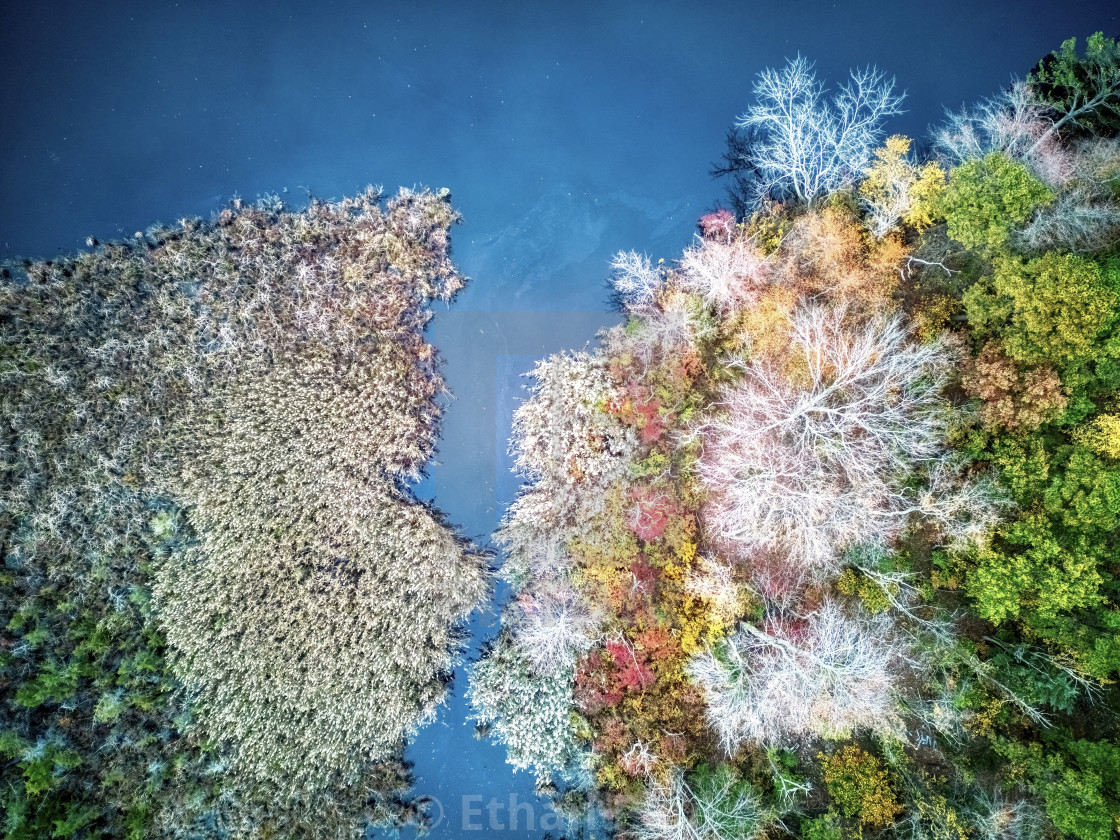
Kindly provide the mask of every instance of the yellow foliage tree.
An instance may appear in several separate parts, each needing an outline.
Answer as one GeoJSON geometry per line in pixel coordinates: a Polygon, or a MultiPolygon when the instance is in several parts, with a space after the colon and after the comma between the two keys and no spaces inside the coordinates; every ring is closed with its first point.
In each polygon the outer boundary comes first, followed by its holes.
{"type": "Polygon", "coordinates": [[[881,760],[856,746],[848,745],[833,755],[818,754],[823,770],[824,781],[829,795],[838,806],[845,817],[857,820],[859,824],[873,828],[882,828],[890,824],[902,810],[892,781],[881,760]]]}
{"type": "Polygon", "coordinates": [[[1085,427],[1077,431],[1074,436],[1075,440],[1088,448],[1098,455],[1115,460],[1120,460],[1120,414],[1099,415],[1085,427]]]}
{"type": "Polygon", "coordinates": [[[902,222],[920,231],[932,225],[934,220],[932,212],[933,200],[941,191],[946,181],[946,174],[938,164],[931,162],[919,165],[909,159],[910,139],[901,135],[892,135],[875,153],[875,159],[858,191],[868,212],[868,221],[875,236],[879,239],[902,222]]]}

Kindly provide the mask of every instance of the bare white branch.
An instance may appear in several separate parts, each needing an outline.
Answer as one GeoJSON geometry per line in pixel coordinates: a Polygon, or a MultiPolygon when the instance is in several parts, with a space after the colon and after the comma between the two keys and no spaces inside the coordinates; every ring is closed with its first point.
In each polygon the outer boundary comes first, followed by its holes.
{"type": "Polygon", "coordinates": [[[731,840],[735,838],[754,836],[765,824],[768,814],[757,794],[747,785],[739,783],[729,771],[716,771],[702,790],[688,784],[681,770],[674,768],[667,780],[655,780],[648,788],[636,816],[635,824],[628,828],[628,835],[638,840],[731,840]]]}
{"type": "Polygon", "coordinates": [[[804,385],[794,386],[786,374],[767,363],[746,364],[744,380],[723,395],[724,416],[709,423],[701,432],[706,443],[698,474],[711,493],[703,517],[715,537],[738,545],[744,557],[759,550],[788,552],[797,566],[805,569],[836,570],[839,551],[852,544],[885,542],[920,506],[897,477],[943,455],[944,404],[940,395],[952,358],[941,343],[919,344],[910,340],[899,317],[877,317],[856,328],[846,326],[844,310],[808,305],[795,312],[791,342],[804,369],[804,385]]]}
{"type": "Polygon", "coordinates": [[[628,308],[652,302],[657,291],[661,288],[663,281],[660,271],[651,264],[648,256],[632,251],[625,252],[619,251],[613,258],[611,264],[613,285],[628,308]]]}
{"type": "Polygon", "coordinates": [[[885,117],[900,113],[903,94],[894,94],[895,81],[874,67],[851,71],[850,79],[831,100],[825,99],[826,90],[817,80],[812,63],[800,55],[778,71],[769,67],[760,73],[754,89],[756,103],[736,121],[739,127],[756,131],[750,151],[752,168],[759,174],[758,195],[794,199],[808,203],[852,182],[865,170],[882,132],[881,127],[885,117]]]}
{"type": "Polygon", "coordinates": [[[695,243],[683,252],[680,264],[682,288],[701,296],[707,305],[718,310],[740,309],[752,305],[766,286],[768,272],[764,257],[750,241],[740,238],[717,239],[697,237],[695,243]]]}
{"type": "Polygon", "coordinates": [[[525,589],[518,595],[513,624],[515,642],[539,674],[554,674],[573,669],[579,656],[591,648],[600,638],[601,616],[597,615],[568,581],[561,578],[547,578],[536,580],[531,589],[525,589]]]}
{"type": "Polygon", "coordinates": [[[804,618],[771,614],[760,628],[746,623],[721,648],[698,655],[689,664],[689,675],[705,693],[709,721],[729,755],[745,741],[773,744],[808,735],[838,735],[862,728],[887,733],[897,726],[894,696],[895,686],[906,660],[903,648],[892,633],[892,621],[887,615],[848,614],[835,602],[829,601],[804,618]]]}
{"type": "Polygon", "coordinates": [[[946,124],[934,133],[934,147],[954,165],[998,151],[1024,164],[1038,177],[1051,186],[1057,187],[1067,183],[1074,173],[1074,161],[1071,152],[1059,142],[1053,121],[1049,118],[1050,106],[1038,99],[1029,85],[1018,80],[1009,89],[982,101],[971,109],[946,113],[946,124]]]}

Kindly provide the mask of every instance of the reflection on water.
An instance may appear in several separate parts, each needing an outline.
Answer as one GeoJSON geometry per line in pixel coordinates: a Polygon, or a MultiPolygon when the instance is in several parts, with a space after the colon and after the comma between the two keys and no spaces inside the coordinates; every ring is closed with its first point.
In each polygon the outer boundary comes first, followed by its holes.
{"type": "Polygon", "coordinates": [[[605,281],[609,260],[616,251],[639,247],[655,252],[655,258],[678,252],[689,236],[704,206],[682,199],[658,199],[624,190],[599,193],[564,184],[549,186],[525,204],[523,213],[492,235],[455,246],[466,273],[486,281],[472,284],[453,308],[499,311],[602,310],[607,296],[605,281]]]}

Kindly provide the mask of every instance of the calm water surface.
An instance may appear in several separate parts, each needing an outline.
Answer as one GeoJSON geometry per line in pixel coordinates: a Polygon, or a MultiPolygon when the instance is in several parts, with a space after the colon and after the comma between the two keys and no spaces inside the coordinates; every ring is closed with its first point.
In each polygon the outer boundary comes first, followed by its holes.
{"type": "MultiPolygon", "coordinates": [[[[0,27],[6,46],[0,84],[0,257],[50,255],[79,248],[88,235],[107,240],[187,215],[208,215],[234,193],[249,199],[274,191],[298,206],[310,195],[336,199],[368,184],[449,187],[466,221],[455,232],[455,259],[473,282],[448,311],[440,311],[429,332],[445,357],[452,392],[438,461],[416,493],[437,503],[467,533],[484,542],[516,488],[505,450],[510,412],[520,397],[520,375],[541,355],[586,343],[606,322],[605,268],[612,252],[632,248],[671,260],[690,239],[695,221],[723,192],[705,173],[722,148],[724,130],[749,103],[753,74],[799,52],[816,60],[821,79],[840,81],[849,67],[873,62],[893,74],[909,94],[906,112],[887,128],[919,138],[943,111],[995,91],[1071,35],[1120,32],[1120,12],[1114,2],[820,2],[402,2],[201,2],[0,3],[0,27]]],[[[418,774],[417,792],[438,799],[436,837],[537,837],[550,827],[528,773],[512,774],[500,746],[472,739],[459,673],[448,707],[409,749],[418,774]]],[[[495,631],[494,608],[473,620],[474,645],[495,631]]]]}

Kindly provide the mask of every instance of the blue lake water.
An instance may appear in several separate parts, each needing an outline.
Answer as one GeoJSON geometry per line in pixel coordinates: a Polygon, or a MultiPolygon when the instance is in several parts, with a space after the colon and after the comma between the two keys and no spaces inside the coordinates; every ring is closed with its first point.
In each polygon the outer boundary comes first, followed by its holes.
{"type": "MultiPolygon", "coordinates": [[[[921,4],[845,0],[841,2],[465,2],[45,2],[0,4],[5,51],[0,89],[0,257],[46,256],[79,248],[87,236],[108,240],[187,215],[208,215],[234,193],[250,199],[273,191],[297,206],[310,194],[336,199],[368,184],[449,187],[465,221],[455,232],[455,257],[472,282],[448,310],[440,309],[429,333],[444,354],[451,391],[441,452],[417,494],[435,501],[464,532],[484,542],[516,489],[504,443],[523,372],[541,355],[586,343],[610,320],[604,282],[611,253],[631,248],[670,260],[688,243],[696,218],[723,196],[706,171],[722,150],[725,129],[748,106],[754,73],[800,53],[814,59],[822,80],[842,81],[849,67],[873,62],[895,76],[910,96],[887,130],[921,137],[943,112],[998,90],[1069,36],[1120,32],[1120,8],[1116,2],[935,0],[921,4]]],[[[472,738],[459,675],[449,704],[408,750],[417,770],[417,792],[438,799],[436,837],[537,837],[551,827],[528,773],[512,773],[499,746],[472,738]]],[[[472,621],[475,643],[495,631],[493,608],[472,621]]]]}

